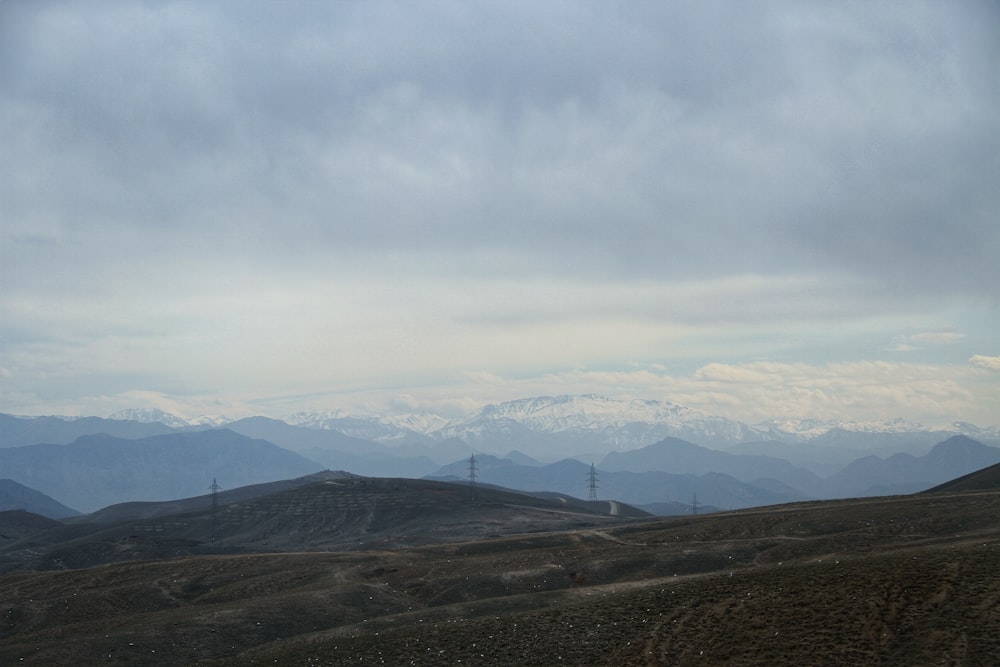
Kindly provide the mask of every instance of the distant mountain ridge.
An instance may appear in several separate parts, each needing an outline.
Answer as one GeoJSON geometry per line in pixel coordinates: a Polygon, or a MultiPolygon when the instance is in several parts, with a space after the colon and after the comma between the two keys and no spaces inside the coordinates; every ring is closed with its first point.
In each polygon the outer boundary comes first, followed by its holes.
{"type": "MultiPolygon", "coordinates": [[[[764,441],[807,442],[821,439],[833,432],[890,437],[916,433],[934,432],[947,436],[960,434],[980,440],[1000,441],[1000,425],[981,427],[964,422],[956,422],[945,428],[931,429],[904,419],[877,421],[847,421],[810,419],[792,420],[770,420],[751,425],[740,421],[712,415],[666,401],[642,399],[616,399],[594,394],[531,397],[487,405],[464,416],[449,420],[430,413],[394,415],[360,415],[341,410],[296,413],[282,419],[289,425],[341,432],[352,437],[389,444],[423,438],[441,439],[458,438],[470,444],[494,442],[510,435],[525,434],[562,437],[570,434],[620,450],[644,446],[668,437],[676,437],[707,446],[764,441]]],[[[201,417],[189,421],[156,409],[120,411],[113,418],[145,422],[159,422],[173,427],[228,424],[224,417],[201,417]]]]}
{"type": "Polygon", "coordinates": [[[25,511],[52,519],[60,519],[79,515],[79,512],[66,506],[47,495],[10,479],[0,479],[0,512],[15,511],[25,511]]]}
{"type": "MultiPolygon", "coordinates": [[[[306,458],[317,467],[369,476],[417,478],[436,474],[442,468],[473,454],[509,458],[522,465],[521,480],[540,474],[528,470],[572,458],[582,462],[598,462],[605,473],[693,475],[717,474],[719,488],[736,483],[758,487],[753,493],[702,500],[723,507],[734,506],[751,497],[754,502],[775,502],[804,497],[822,498],[907,492],[945,481],[924,458],[939,444],[960,433],[990,447],[1000,444],[1000,428],[955,424],[953,430],[933,431],[903,420],[867,423],[809,420],[762,423],[754,426],[704,413],[665,401],[616,399],[591,394],[533,397],[489,405],[450,422],[428,414],[387,417],[353,416],[343,411],[300,413],[283,420],[255,416],[228,422],[226,428],[250,439],[262,440],[306,458]],[[672,440],[672,448],[660,444],[672,440]]],[[[29,445],[64,445],[100,435],[132,442],[155,436],[193,434],[212,430],[211,424],[224,417],[200,417],[189,422],[158,409],[120,411],[114,419],[0,416],[0,450],[29,445]]],[[[85,512],[96,507],[61,496],[78,483],[62,473],[58,485],[22,469],[16,475],[0,468],[1,473],[85,512]]],[[[688,502],[689,485],[672,484],[679,496],[663,493],[655,501],[688,502]]],[[[100,484],[94,489],[102,503],[136,498],[102,496],[100,484]]],[[[958,475],[968,471],[938,461],[939,468],[958,475]]],[[[564,491],[580,493],[577,480],[564,491]]],[[[650,477],[635,480],[654,489],[650,477]]],[[[519,488],[509,480],[496,480],[502,485],[519,488]]],[[[623,484],[624,493],[635,490],[623,484]]]]}
{"type": "Polygon", "coordinates": [[[849,496],[902,494],[919,492],[1000,462],[1000,448],[991,447],[964,436],[955,436],[936,445],[925,455],[918,457],[905,453],[897,453],[885,459],[873,456],[857,459],[827,480],[828,495],[849,496]]]}
{"type": "Polygon", "coordinates": [[[157,501],[205,494],[214,477],[226,486],[240,486],[297,477],[322,470],[322,466],[266,441],[252,439],[227,429],[170,433],[132,440],[101,434],[81,437],[69,444],[40,444],[0,449],[0,470],[19,482],[83,512],[90,512],[109,505],[129,501],[157,501]]]}
{"type": "MultiPolygon", "coordinates": [[[[728,508],[740,508],[804,500],[809,498],[798,490],[774,480],[750,483],[741,481],[730,475],[713,472],[701,474],[675,473],[658,470],[639,472],[624,470],[614,471],[598,470],[597,489],[598,498],[614,499],[649,511],[648,506],[673,500],[680,506],[690,508],[695,496],[700,503],[728,508]]],[[[477,456],[478,480],[485,484],[493,484],[526,492],[549,491],[582,497],[588,493],[588,478],[590,466],[575,459],[566,459],[541,466],[523,465],[488,455],[477,456]]],[[[468,479],[467,461],[457,461],[443,467],[428,478],[454,481],[468,479]]]]}

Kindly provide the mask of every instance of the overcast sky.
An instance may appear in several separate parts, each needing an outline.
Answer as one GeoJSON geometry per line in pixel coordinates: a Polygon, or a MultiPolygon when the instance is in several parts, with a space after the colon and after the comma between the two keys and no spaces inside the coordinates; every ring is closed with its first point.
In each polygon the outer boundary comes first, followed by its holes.
{"type": "Polygon", "coordinates": [[[961,420],[986,425],[1000,423],[1000,9],[996,2],[321,2],[56,2],[7,0],[0,4],[0,413],[106,415],[127,407],[158,407],[178,414],[285,415],[305,409],[395,413],[427,410],[451,417],[486,403],[542,394],[588,393],[658,399],[752,422],[768,418],[911,419],[931,426],[961,420]]]}

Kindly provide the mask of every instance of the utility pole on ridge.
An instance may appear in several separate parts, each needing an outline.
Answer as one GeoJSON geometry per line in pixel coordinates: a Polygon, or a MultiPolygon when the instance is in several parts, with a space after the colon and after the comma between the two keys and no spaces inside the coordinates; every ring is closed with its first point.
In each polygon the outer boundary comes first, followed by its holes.
{"type": "Polygon", "coordinates": [[[589,484],[588,501],[597,501],[598,477],[593,463],[591,463],[588,479],[589,484]]]}
{"type": "Polygon", "coordinates": [[[476,485],[477,473],[479,469],[473,452],[468,462],[468,470],[471,494],[473,499],[477,499],[478,497],[477,489],[476,485]]]}
{"type": "Polygon", "coordinates": [[[215,543],[217,535],[217,492],[221,488],[217,483],[216,478],[213,478],[213,482],[209,488],[212,492],[212,506],[211,529],[211,541],[215,543]]]}

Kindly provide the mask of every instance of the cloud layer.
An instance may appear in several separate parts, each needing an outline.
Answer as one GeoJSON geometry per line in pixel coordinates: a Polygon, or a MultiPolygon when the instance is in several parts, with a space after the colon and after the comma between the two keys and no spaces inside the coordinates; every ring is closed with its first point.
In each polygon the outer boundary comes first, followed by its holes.
{"type": "Polygon", "coordinates": [[[698,392],[712,368],[752,369],[761,363],[791,364],[781,395],[765,403],[785,417],[836,410],[849,417],[859,404],[825,400],[816,383],[841,381],[842,369],[891,368],[878,376],[887,394],[865,393],[884,416],[969,419],[997,414],[996,391],[969,384],[998,352],[1000,163],[998,8],[992,3],[808,4],[601,3],[373,4],[7,2],[0,14],[0,411],[57,411],[125,408],[131,399],[176,401],[179,409],[294,410],[356,400],[383,410],[407,396],[464,404],[515,397],[519,378],[563,377],[562,391],[615,391],[599,373],[662,365],[682,384],[648,387],[645,395],[751,412],[742,380],[712,380],[709,394],[698,392]],[[488,396],[456,380],[480,372],[512,383],[488,396]],[[911,363],[940,376],[940,393],[909,379],[911,363]]]}

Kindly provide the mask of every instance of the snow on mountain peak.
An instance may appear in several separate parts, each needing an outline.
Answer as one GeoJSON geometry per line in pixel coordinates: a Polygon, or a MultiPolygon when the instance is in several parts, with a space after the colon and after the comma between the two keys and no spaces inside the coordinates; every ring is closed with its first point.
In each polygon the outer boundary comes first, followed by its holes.
{"type": "Polygon", "coordinates": [[[338,409],[336,410],[328,410],[316,412],[298,412],[288,416],[283,419],[289,425],[328,430],[330,426],[324,426],[324,423],[335,420],[353,417],[348,412],[338,409]]]}
{"type": "Polygon", "coordinates": [[[790,436],[806,439],[810,439],[821,436],[833,430],[840,430],[860,433],[879,434],[887,434],[910,433],[926,430],[922,425],[898,418],[893,420],[873,421],[841,421],[833,419],[823,420],[816,419],[788,420],[771,420],[758,424],[756,428],[774,433],[779,436],[790,436]]]}
{"type": "Polygon", "coordinates": [[[202,415],[186,421],[191,425],[194,426],[219,427],[231,423],[233,420],[223,415],[202,415]]]}
{"type": "Polygon", "coordinates": [[[517,430],[553,436],[577,442],[602,443],[621,449],[644,446],[672,436],[704,443],[728,443],[763,439],[763,434],[742,422],[706,415],[697,410],[662,401],[639,399],[615,399],[592,394],[535,397],[489,405],[465,417],[451,421],[433,435],[444,438],[452,437],[485,445],[517,430]]]}
{"type": "Polygon", "coordinates": [[[590,394],[581,395],[541,396],[488,405],[466,417],[454,420],[447,425],[449,429],[486,420],[510,420],[541,432],[554,432],[577,428],[596,430],[620,427],[630,423],[679,423],[684,420],[705,418],[700,412],[667,402],[637,399],[623,400],[590,394]]]}
{"type": "Polygon", "coordinates": [[[438,415],[431,413],[421,413],[419,414],[408,414],[395,416],[382,419],[383,423],[395,426],[426,435],[434,432],[438,430],[448,423],[448,420],[438,415]]]}
{"type": "Polygon", "coordinates": [[[182,418],[159,409],[155,408],[132,408],[122,410],[111,415],[107,418],[114,420],[127,421],[134,421],[142,423],[160,423],[172,428],[182,428],[190,425],[188,421],[182,418]]]}
{"type": "Polygon", "coordinates": [[[340,409],[309,413],[300,412],[285,418],[286,423],[300,427],[324,430],[334,430],[352,437],[386,443],[402,441],[417,435],[427,436],[448,423],[446,419],[437,415],[428,413],[402,415],[390,417],[352,414],[340,409]]]}

